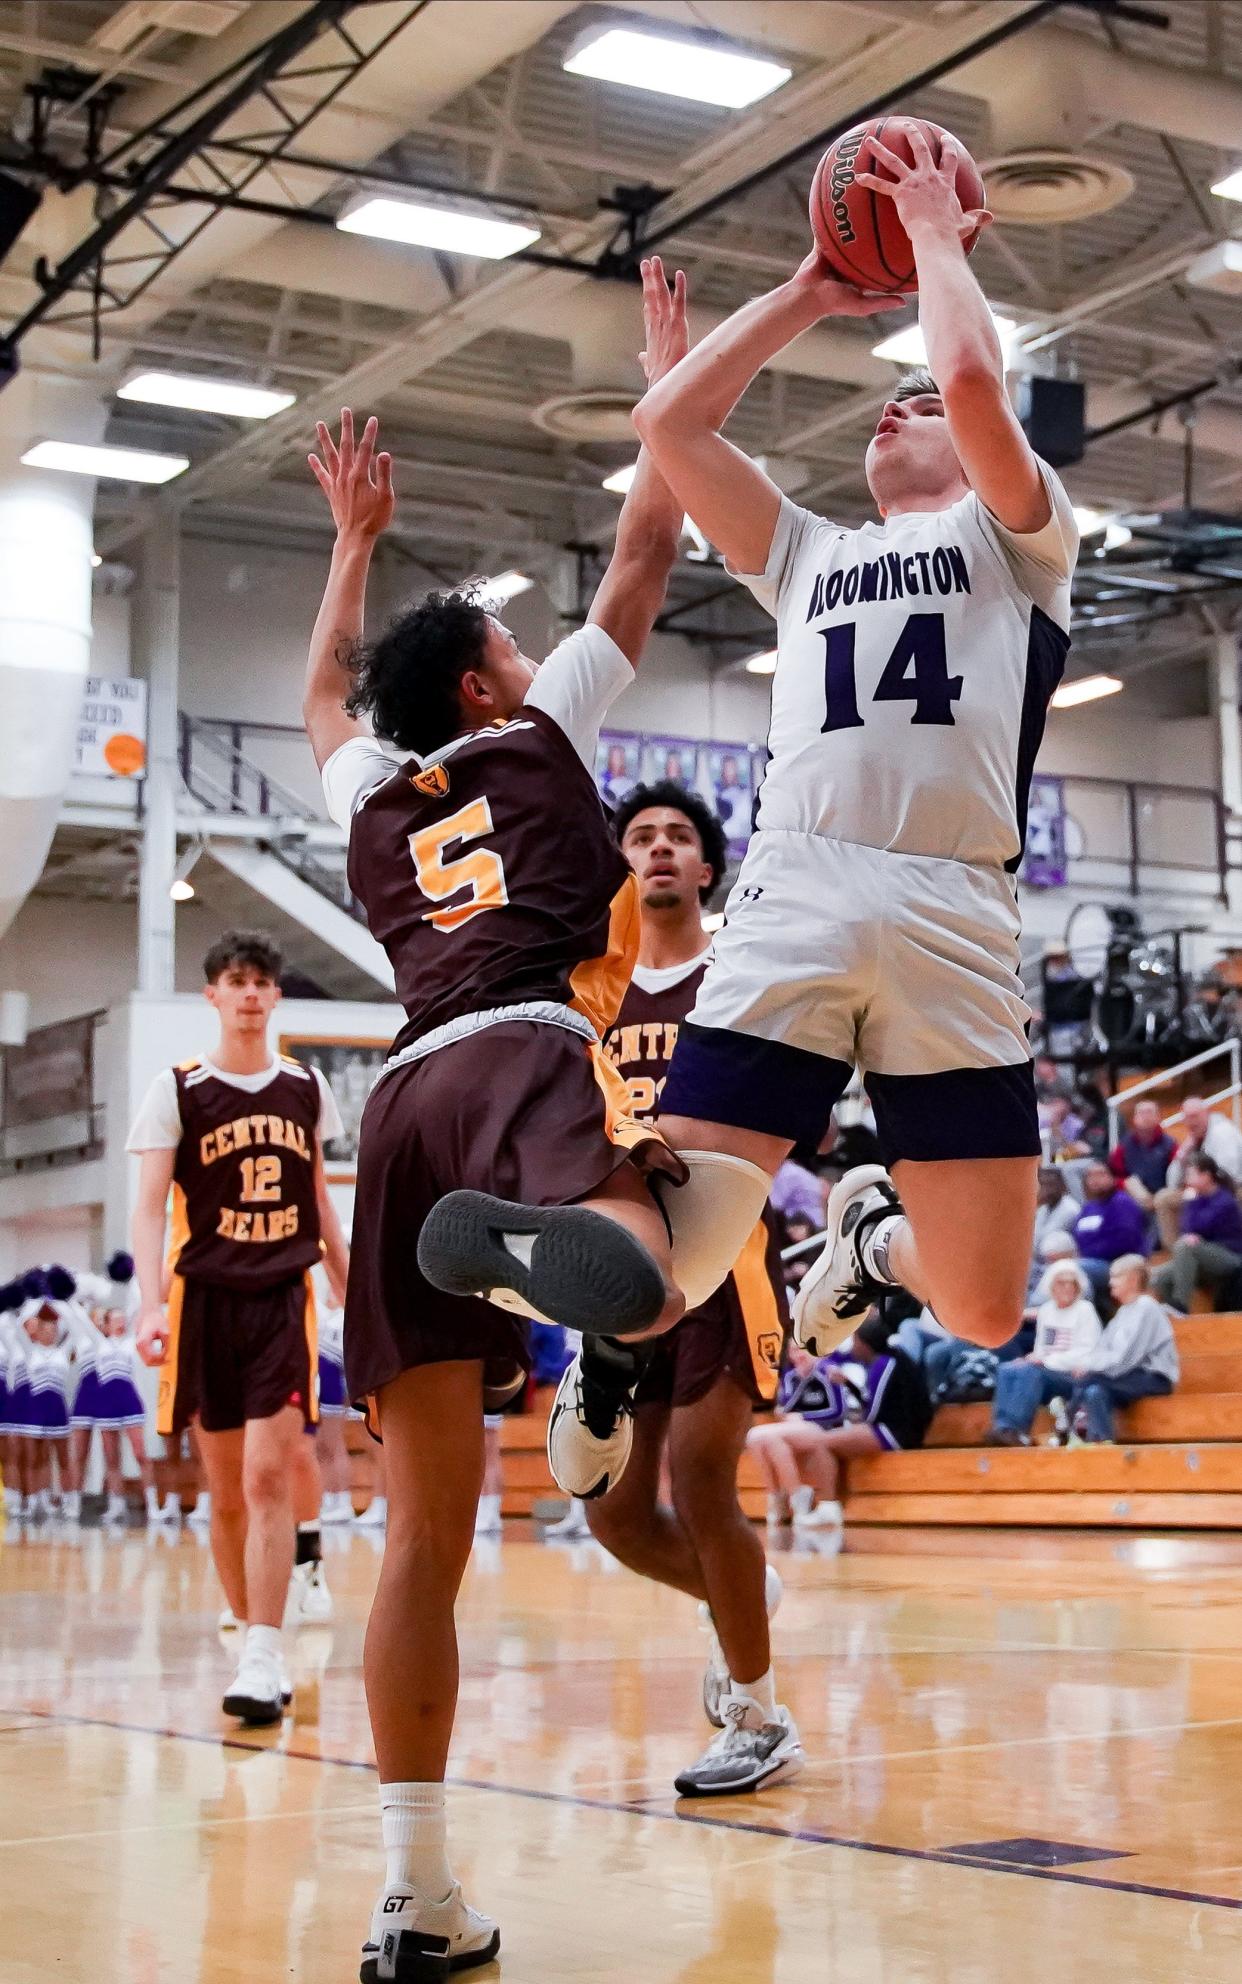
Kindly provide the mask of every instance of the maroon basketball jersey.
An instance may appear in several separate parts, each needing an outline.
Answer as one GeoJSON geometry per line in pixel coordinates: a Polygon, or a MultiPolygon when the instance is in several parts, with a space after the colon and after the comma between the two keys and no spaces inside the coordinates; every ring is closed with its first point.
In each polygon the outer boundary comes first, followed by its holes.
{"type": "Polygon", "coordinates": [[[193,1279],[253,1290],[298,1277],[318,1259],[320,1235],[315,1170],[321,1092],[312,1072],[282,1057],[277,1075],[259,1091],[245,1091],[221,1079],[200,1061],[189,1061],[174,1069],[183,1134],[175,1156],[172,1262],[179,1274],[193,1279]]]}
{"type": "Polygon", "coordinates": [[[398,1049],[455,1017],[525,1001],[552,1001],[581,1010],[601,1034],[616,1015],[638,945],[637,885],[615,843],[593,779],[558,723],[538,709],[527,708],[514,718],[457,740],[426,766],[412,759],[362,800],[353,816],[347,877],[394,969],[397,993],[409,1020],[395,1044],[398,1049]]]}
{"type": "Polygon", "coordinates": [[[682,1021],[690,1014],[706,970],[707,957],[687,967],[685,976],[661,991],[649,992],[631,980],[615,1023],[604,1038],[604,1050],[630,1088],[632,1114],[647,1123],[655,1119],[682,1021]]]}

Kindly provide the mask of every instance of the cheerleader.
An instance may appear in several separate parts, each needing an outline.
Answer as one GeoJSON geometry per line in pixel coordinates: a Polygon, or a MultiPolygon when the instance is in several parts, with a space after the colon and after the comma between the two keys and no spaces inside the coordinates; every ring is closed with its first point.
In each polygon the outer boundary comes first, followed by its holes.
{"type": "Polygon", "coordinates": [[[77,1490],[68,1446],[75,1377],[72,1360],[74,1348],[89,1346],[89,1322],[69,1301],[77,1284],[67,1270],[54,1267],[33,1272],[24,1279],[29,1296],[18,1319],[30,1342],[26,1355],[26,1388],[19,1430],[26,1441],[27,1479],[22,1514],[26,1520],[44,1518],[53,1514],[52,1463],[55,1454],[58,1486],[62,1494],[77,1490]]]}
{"type": "Polygon", "coordinates": [[[103,1315],[94,1371],[95,1385],[91,1405],[94,1426],[100,1431],[108,1498],[103,1520],[107,1523],[124,1523],[128,1517],[122,1470],[122,1435],[128,1444],[141,1479],[148,1523],[157,1523],[163,1518],[152,1467],[145,1445],[145,1408],[138,1381],[141,1365],[125,1309],[113,1305],[103,1315]]]}
{"type": "Polygon", "coordinates": [[[0,1288],[0,1449],[0,1464],[3,1468],[5,1515],[16,1520],[21,1514],[26,1489],[25,1472],[26,1461],[24,1437],[18,1430],[19,1415],[24,1414],[26,1401],[23,1389],[26,1378],[25,1348],[29,1341],[19,1323],[19,1314],[25,1300],[23,1284],[17,1281],[0,1288]]]}
{"type": "Polygon", "coordinates": [[[360,1416],[352,1410],[346,1395],[343,1361],[343,1311],[337,1306],[321,1311],[318,1330],[319,1366],[319,1428],[317,1440],[324,1490],[321,1518],[325,1524],[349,1522],[353,1516],[349,1459],[344,1436],[344,1423],[347,1418],[360,1416]]]}

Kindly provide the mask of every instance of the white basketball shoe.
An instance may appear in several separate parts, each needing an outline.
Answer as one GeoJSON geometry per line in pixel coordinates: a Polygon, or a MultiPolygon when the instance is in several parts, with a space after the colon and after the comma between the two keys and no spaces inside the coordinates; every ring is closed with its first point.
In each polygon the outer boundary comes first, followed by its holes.
{"type": "Polygon", "coordinates": [[[856,1167],[844,1175],[828,1197],[824,1245],[800,1284],[793,1310],[795,1340],[815,1357],[825,1356],[842,1342],[875,1301],[885,1293],[889,1285],[878,1280],[862,1262],[861,1241],[878,1222],[902,1211],[900,1201],[883,1166],[873,1164],[856,1167]]]}
{"type": "Polygon", "coordinates": [[[442,1902],[428,1904],[400,1887],[387,1887],[375,1906],[368,1940],[363,1946],[360,1973],[361,1984],[433,1984],[433,1980],[448,1979],[451,1973],[493,1962],[500,1948],[500,1930],[494,1921],[465,1904],[457,1883],[442,1902]]]}

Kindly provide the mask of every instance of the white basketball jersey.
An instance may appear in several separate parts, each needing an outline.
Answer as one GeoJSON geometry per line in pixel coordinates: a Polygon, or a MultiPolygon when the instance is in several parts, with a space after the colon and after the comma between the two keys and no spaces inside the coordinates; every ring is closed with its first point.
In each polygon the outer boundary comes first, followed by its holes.
{"type": "Polygon", "coordinates": [[[1069,644],[1070,584],[1079,538],[1069,499],[1056,474],[1040,463],[1053,514],[1038,533],[1016,534],[999,523],[972,492],[946,511],[910,513],[854,530],[838,527],[783,498],[766,570],[761,576],[738,575],[779,622],[768,763],[757,818],[760,828],[819,834],[872,847],[1015,869],[1022,858],[1028,789],[1050,697],[1061,677],[1069,644]]]}

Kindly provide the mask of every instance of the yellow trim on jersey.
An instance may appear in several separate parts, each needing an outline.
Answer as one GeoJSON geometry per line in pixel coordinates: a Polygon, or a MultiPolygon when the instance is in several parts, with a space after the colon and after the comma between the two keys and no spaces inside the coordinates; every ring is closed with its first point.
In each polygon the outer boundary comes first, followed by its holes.
{"type": "Polygon", "coordinates": [[[160,1368],[155,1427],[162,1438],[169,1438],[173,1436],[177,1391],[181,1327],[184,1296],[184,1279],[174,1273],[166,1300],[168,1332],[164,1363],[160,1368]]]}
{"type": "Polygon", "coordinates": [[[310,1423],[317,1424],[319,1420],[319,1386],[317,1320],[317,1309],[315,1293],[309,1269],[304,1276],[305,1298],[304,1326],[308,1355],[308,1417],[310,1423]]]}
{"type": "Polygon", "coordinates": [[[767,1265],[769,1237],[767,1228],[761,1220],[753,1230],[732,1270],[751,1357],[756,1386],[765,1401],[776,1396],[784,1329],[777,1297],[767,1265]]]}

